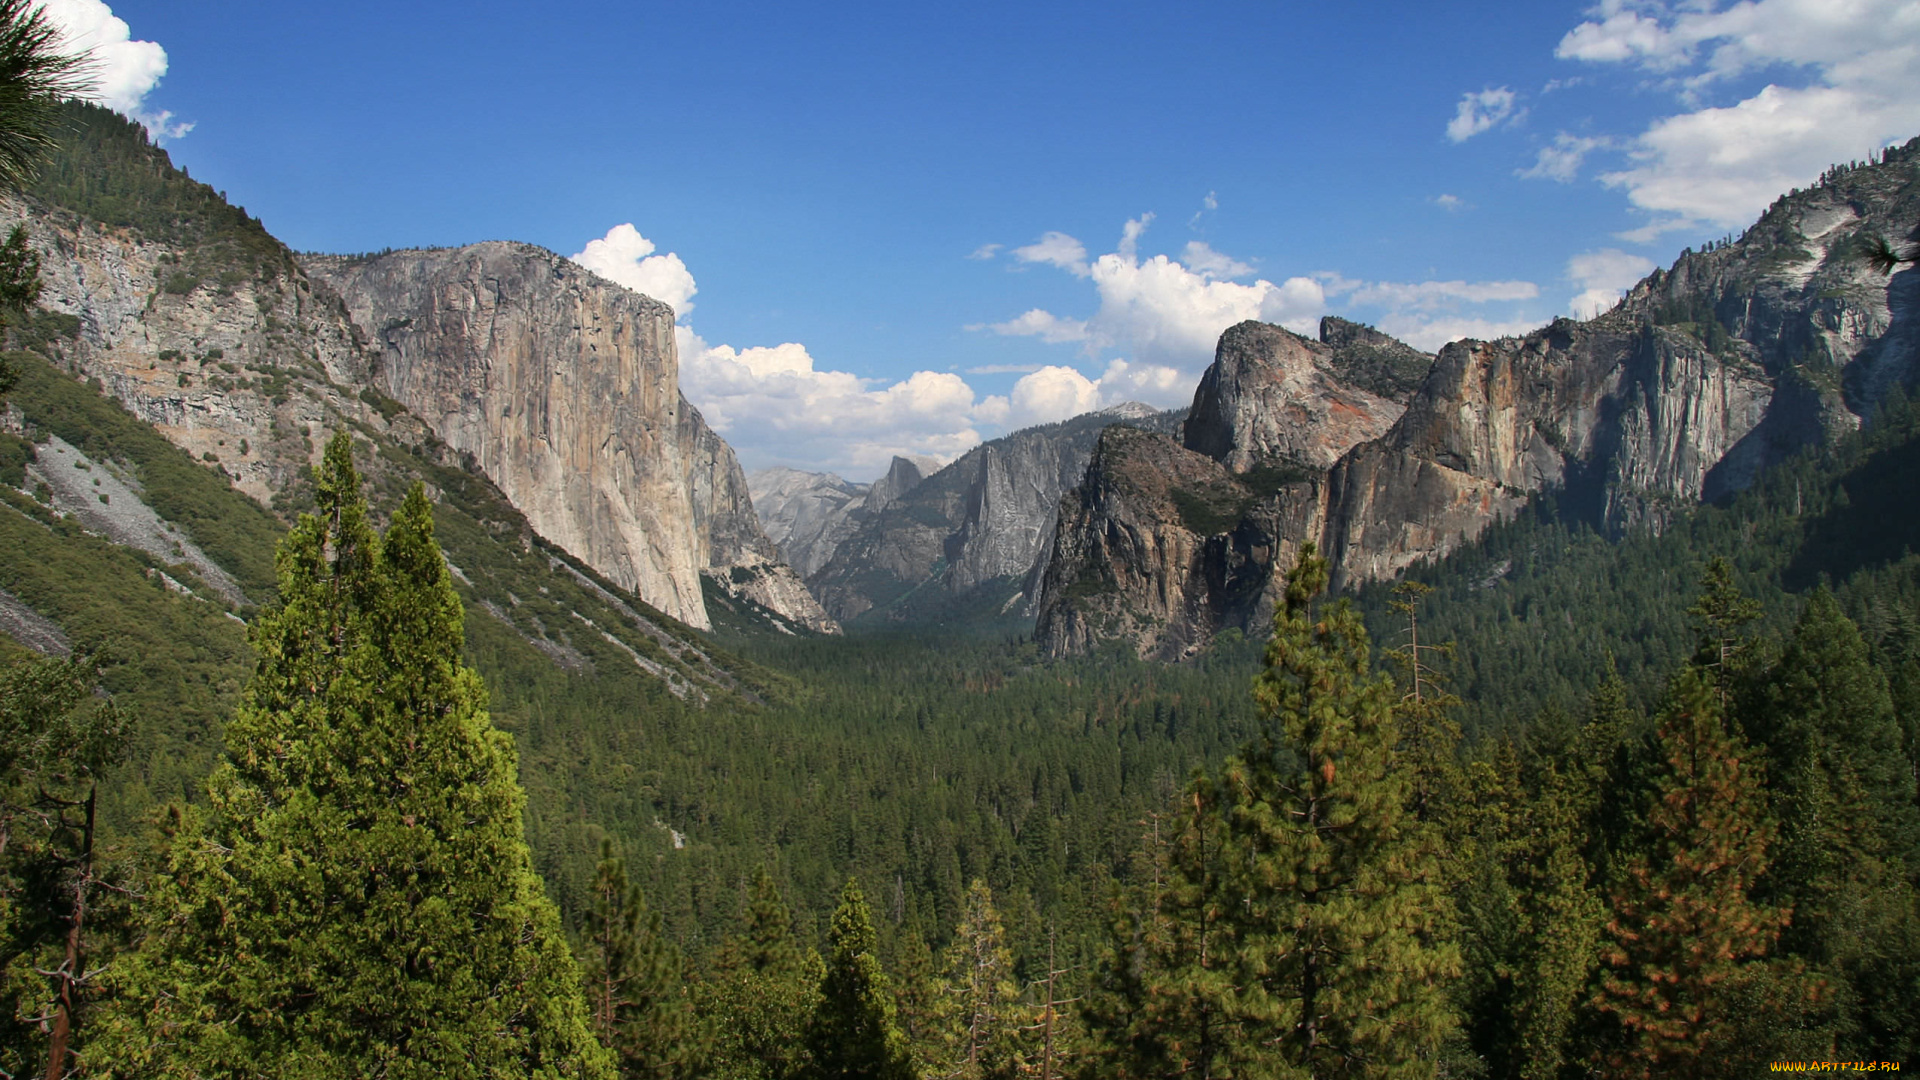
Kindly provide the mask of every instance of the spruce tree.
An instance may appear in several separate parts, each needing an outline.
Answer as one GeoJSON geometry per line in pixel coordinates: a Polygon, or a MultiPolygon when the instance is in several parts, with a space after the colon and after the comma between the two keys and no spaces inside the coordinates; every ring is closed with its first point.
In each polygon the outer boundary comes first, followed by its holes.
{"type": "Polygon", "coordinates": [[[678,952],[666,940],[659,915],[648,911],[639,889],[627,882],[624,861],[615,855],[610,840],[603,840],[586,927],[583,964],[586,993],[595,1034],[612,1051],[619,1073],[626,1080],[665,1080],[697,1074],[700,1039],[678,952]]]}
{"type": "Polygon", "coordinates": [[[1438,836],[1408,811],[1409,784],[1395,751],[1399,738],[1391,681],[1370,670],[1368,637],[1359,615],[1345,600],[1315,612],[1312,601],[1326,587],[1326,562],[1306,543],[1292,572],[1254,694],[1270,725],[1224,772],[1237,881],[1238,956],[1244,1072],[1321,1078],[1431,1076],[1442,1041],[1456,1022],[1442,985],[1460,972],[1458,951],[1437,937],[1448,921],[1448,900],[1440,886],[1438,836]]]}
{"type": "Polygon", "coordinates": [[[1854,1030],[1842,1040],[1861,1056],[1896,1058],[1915,1048],[1920,1018],[1920,936],[1915,917],[1920,910],[1910,872],[1915,863],[1916,813],[1913,782],[1886,678],[1872,663],[1866,641],[1824,586],[1813,591],[1783,655],[1768,675],[1750,712],[1768,744],[1773,810],[1782,824],[1777,854],[1762,890],[1774,903],[1792,906],[1794,916],[1782,946],[1821,966],[1849,991],[1845,1003],[1854,1030]]]}
{"type": "Polygon", "coordinates": [[[820,996],[806,1035],[812,1060],[810,1076],[818,1080],[911,1080],[913,1072],[906,1043],[896,1024],[895,1006],[876,954],[876,937],[867,904],[856,880],[848,880],[832,919],[829,941],[830,950],[820,996]]]}
{"type": "Polygon", "coordinates": [[[943,973],[937,1007],[938,1025],[946,1037],[943,1060],[934,1071],[937,1076],[981,1080],[1007,1080],[1023,1073],[1026,1064],[1020,1029],[1024,1018],[1004,929],[989,886],[977,878],[968,889],[960,922],[943,957],[943,973]]]}
{"type": "Polygon", "coordinates": [[[792,932],[791,915],[771,875],[763,865],[755,873],[746,933],[725,943],[712,973],[696,989],[696,1002],[703,1021],[712,1027],[714,1038],[708,1065],[713,1075],[729,1080],[786,1080],[805,1075],[810,1060],[805,1035],[818,1000],[825,969],[817,952],[802,949],[792,932]]]}
{"type": "Polygon", "coordinates": [[[1790,913],[1755,902],[1748,894],[1766,867],[1774,829],[1763,799],[1761,769],[1753,751],[1726,727],[1717,680],[1703,666],[1689,665],[1676,676],[1656,736],[1664,758],[1646,818],[1650,835],[1645,849],[1631,857],[1614,889],[1604,957],[1611,968],[1592,1004],[1618,1022],[1622,1039],[1600,1056],[1608,1075],[1630,1077],[1745,1075],[1742,1050],[1727,1037],[1739,1020],[1740,989],[1760,983],[1772,984],[1778,992],[1766,994],[1771,1008],[1789,1007],[1815,993],[1791,968],[1770,969],[1764,963],[1790,913]]]}
{"type": "Polygon", "coordinates": [[[97,848],[96,797],[101,774],[124,758],[132,729],[127,717],[111,700],[94,699],[104,663],[98,652],[70,657],[24,661],[0,671],[0,1075],[66,1076],[84,1045],[82,1018],[96,993],[101,928],[112,921],[101,908],[115,896],[97,848]]]}
{"type": "Polygon", "coordinates": [[[303,515],[278,551],[279,603],[251,628],[259,664],[227,733],[227,758],[210,780],[206,820],[183,822],[151,893],[148,936],[129,990],[137,1005],[120,1064],[125,1075],[298,1077],[377,1075],[402,1080],[445,1076],[610,1077],[607,1058],[590,1033],[578,974],[526,847],[513,743],[489,722],[480,678],[460,662],[464,615],[434,536],[431,506],[416,483],[382,539],[371,527],[345,432],[331,439],[315,477],[318,514],[303,515]]]}
{"type": "Polygon", "coordinates": [[[1111,940],[1082,1013],[1093,1039],[1084,1075],[1129,1080],[1178,1075],[1207,1080],[1230,1075],[1231,1049],[1240,1039],[1235,1021],[1238,987],[1235,977],[1227,835],[1215,785],[1205,775],[1196,775],[1172,814],[1153,816],[1131,889],[1115,898],[1110,926],[1111,940]]]}

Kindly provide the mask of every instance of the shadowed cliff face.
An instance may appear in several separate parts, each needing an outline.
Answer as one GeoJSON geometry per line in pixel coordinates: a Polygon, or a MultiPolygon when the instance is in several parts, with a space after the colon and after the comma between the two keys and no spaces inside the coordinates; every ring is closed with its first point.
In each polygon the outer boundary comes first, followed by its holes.
{"type": "Polygon", "coordinates": [[[1878,165],[1835,171],[1820,188],[1783,198],[1737,241],[1688,255],[1637,285],[1616,309],[1584,323],[1562,320],[1522,338],[1455,342],[1443,349],[1397,419],[1374,435],[1338,445],[1364,428],[1341,411],[1355,400],[1340,378],[1359,378],[1386,392],[1409,368],[1397,344],[1341,320],[1325,320],[1320,349],[1279,329],[1246,324],[1229,329],[1197,396],[1182,451],[1215,466],[1216,474],[1165,445],[1103,444],[1083,487],[1065,499],[1041,606],[1039,636],[1056,655],[1119,636],[1146,654],[1178,657],[1226,625],[1253,628],[1270,615],[1282,568],[1298,540],[1313,538],[1332,559],[1334,587],[1396,575],[1418,560],[1443,555],[1540,492],[1557,491],[1562,506],[1614,533],[1636,526],[1660,528],[1677,507],[1747,486],[1769,463],[1858,425],[1891,386],[1913,383],[1920,346],[1920,270],[1880,276],[1858,256],[1864,237],[1904,237],[1920,217],[1920,139],[1878,165]],[[1194,512],[1226,474],[1255,479],[1274,460],[1314,466],[1303,479],[1250,495],[1237,514],[1194,512]],[[1163,493],[1150,494],[1153,471],[1184,479],[1163,493]]]}
{"type": "Polygon", "coordinates": [[[1281,462],[1325,468],[1332,465],[1351,445],[1383,435],[1404,409],[1404,395],[1397,401],[1340,380],[1333,368],[1334,347],[1306,339],[1277,326],[1250,321],[1231,326],[1219,340],[1215,360],[1202,377],[1183,435],[1186,447],[1220,462],[1236,472],[1281,462]]]}
{"type": "Polygon", "coordinates": [[[552,252],[525,244],[490,242],[452,250],[395,252],[367,260],[310,256],[305,268],[340,294],[353,318],[373,339],[380,385],[455,450],[466,452],[541,533],[657,608],[693,626],[709,627],[700,585],[702,570],[744,568],[754,573],[715,575],[724,584],[748,586],[748,597],[821,630],[831,626],[761,533],[734,454],[679,393],[671,308],[594,276],[552,252]]]}
{"type": "Polygon", "coordinates": [[[807,582],[828,612],[840,620],[880,615],[898,619],[946,615],[959,603],[985,603],[994,610],[1013,611],[1035,591],[1051,547],[1060,495],[1080,481],[1101,429],[1118,422],[1171,431],[1180,417],[1132,403],[1058,423],[1025,429],[978,446],[954,462],[914,483],[915,463],[899,458],[885,479],[874,484],[863,507],[851,519],[859,522],[807,582]]]}

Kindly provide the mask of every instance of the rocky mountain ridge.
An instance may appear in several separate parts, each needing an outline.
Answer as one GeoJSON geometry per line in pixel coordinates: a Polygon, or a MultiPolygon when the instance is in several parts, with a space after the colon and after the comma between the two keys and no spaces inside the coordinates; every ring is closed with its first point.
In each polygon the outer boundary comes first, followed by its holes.
{"type": "MultiPolygon", "coordinates": [[[[1401,414],[1379,435],[1354,442],[1322,467],[1280,416],[1330,416],[1339,398],[1295,398],[1315,389],[1294,367],[1259,368],[1239,356],[1253,336],[1293,353],[1308,348],[1278,331],[1230,330],[1198,394],[1182,446],[1118,434],[1102,439],[1084,483],[1064,500],[1036,632],[1055,655],[1119,637],[1149,656],[1188,655],[1225,627],[1257,628],[1272,612],[1282,569],[1302,541],[1312,539],[1332,558],[1335,587],[1396,575],[1414,562],[1443,555],[1537,495],[1554,492],[1565,509],[1609,532],[1661,525],[1676,507],[1745,487],[1771,462],[1859,424],[1889,387],[1912,384],[1920,345],[1920,270],[1881,276],[1859,255],[1868,237],[1903,237],[1920,217],[1920,139],[1871,164],[1832,169],[1818,187],[1785,195],[1739,238],[1685,255],[1635,286],[1616,308],[1584,323],[1561,319],[1528,335],[1491,342],[1460,340],[1443,348],[1401,414]],[[1282,476],[1265,471],[1280,460],[1317,466],[1282,476]]],[[[1351,337],[1342,327],[1323,325],[1321,345],[1351,337]]]]}
{"type": "Polygon", "coordinates": [[[1181,413],[1165,413],[1137,403],[1127,403],[1057,423],[1024,429],[982,444],[914,484],[917,463],[897,457],[886,479],[876,483],[855,525],[808,580],[808,586],[835,619],[943,617],[961,605],[1010,612],[1028,602],[1046,564],[1060,495],[1080,480],[1101,429],[1120,422],[1168,432],[1177,426],[1181,413]]]}
{"type": "Polygon", "coordinates": [[[502,243],[360,260],[297,258],[240,209],[176,170],[136,125],[95,106],[67,105],[72,135],[29,197],[0,197],[0,227],[23,223],[41,262],[41,309],[14,336],[100,386],[137,416],[283,516],[300,507],[309,469],[328,430],[343,424],[410,447],[432,444],[482,472],[526,512],[535,529],[664,614],[694,627],[709,627],[701,576],[793,628],[836,629],[760,530],[734,454],[679,394],[669,309],[528,245],[502,243]],[[359,290],[349,301],[326,276],[359,290]]]}

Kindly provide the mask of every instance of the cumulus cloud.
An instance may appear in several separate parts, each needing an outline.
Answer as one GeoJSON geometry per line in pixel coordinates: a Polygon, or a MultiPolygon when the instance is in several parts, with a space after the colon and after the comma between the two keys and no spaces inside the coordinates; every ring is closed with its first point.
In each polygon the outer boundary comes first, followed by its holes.
{"type": "Polygon", "coordinates": [[[1003,245],[996,243],[982,244],[968,255],[968,259],[980,261],[992,259],[1003,245]]]}
{"type": "Polygon", "coordinates": [[[1190,241],[1183,250],[1181,261],[1195,272],[1207,277],[1218,278],[1235,278],[1253,273],[1255,268],[1251,265],[1237,260],[1214,250],[1207,243],[1200,241],[1190,241]]]}
{"type": "Polygon", "coordinates": [[[1048,343],[1059,343],[1083,341],[1087,338],[1087,325],[1085,321],[1062,318],[1044,310],[1032,309],[1013,319],[998,323],[969,325],[968,330],[988,329],[1005,336],[1036,336],[1048,343]]]}
{"type": "Polygon", "coordinates": [[[41,6],[49,22],[62,31],[62,49],[87,54],[94,87],[83,96],[145,125],[151,137],[163,141],[184,136],[194,124],[172,120],[172,112],[151,108],[145,100],[169,69],[165,48],[154,42],[133,39],[130,26],[100,0],[43,0],[41,6]]]}
{"type": "Polygon", "coordinates": [[[1655,268],[1655,263],[1650,259],[1609,248],[1576,255],[1570,259],[1567,268],[1567,276],[1581,291],[1570,300],[1568,310],[1574,318],[1587,319],[1607,311],[1616,304],[1626,291],[1655,268]]]}
{"type": "Polygon", "coordinates": [[[1656,218],[1651,234],[1695,223],[1732,227],[1749,221],[1783,190],[1812,182],[1826,166],[1920,129],[1920,12],[1914,0],[1745,0],[1725,6],[1715,0],[1682,5],[1678,10],[1606,0],[1561,40],[1555,55],[1584,63],[1630,65],[1660,78],[1688,110],[1658,119],[1627,144],[1628,165],[1600,177],[1656,218]],[[1696,106],[1733,76],[1762,71],[1774,72],[1780,78],[1732,104],[1696,106]]]}
{"type": "Polygon", "coordinates": [[[1467,204],[1459,197],[1448,193],[1444,193],[1433,198],[1434,204],[1451,213],[1467,208],[1467,204]]]}
{"type": "Polygon", "coordinates": [[[1593,151],[1610,145],[1610,140],[1602,137],[1583,137],[1561,132],[1556,134],[1552,143],[1539,149],[1533,166],[1517,172],[1518,176],[1528,179],[1548,179],[1563,183],[1571,182],[1576,176],[1587,155],[1593,151]]]}
{"type": "MultiPolygon", "coordinates": [[[[1023,261],[1056,266],[1093,283],[1098,303],[1096,313],[1082,321],[1035,308],[1004,322],[969,326],[1009,335],[1033,336],[1052,343],[1079,342],[1089,359],[1117,351],[1149,369],[1191,372],[1193,379],[1210,360],[1220,332],[1235,323],[1253,318],[1283,324],[1310,334],[1325,306],[1320,285],[1309,277],[1296,277],[1277,284],[1263,278],[1247,284],[1226,279],[1252,274],[1254,267],[1197,241],[1187,243],[1179,260],[1161,254],[1142,259],[1138,247],[1154,217],[1150,213],[1125,222],[1115,251],[1090,260],[1084,244],[1065,233],[1051,232],[1012,253],[1023,261]]],[[[1150,379],[1142,388],[1158,391],[1160,384],[1150,379]]]]}
{"type": "Polygon", "coordinates": [[[1332,272],[1315,275],[1328,297],[1340,300],[1352,314],[1365,316],[1381,330],[1426,351],[1434,351],[1450,341],[1465,337],[1485,340],[1527,332],[1542,322],[1528,313],[1529,303],[1540,295],[1536,283],[1517,280],[1471,282],[1460,280],[1412,282],[1357,281],[1332,272]]]}
{"type": "Polygon", "coordinates": [[[581,251],[570,257],[571,261],[604,278],[669,305],[682,318],[694,308],[691,299],[697,291],[693,276],[677,254],[655,255],[656,245],[639,233],[630,222],[612,227],[604,237],[589,241],[581,251]]]}
{"type": "Polygon", "coordinates": [[[1484,341],[1525,334],[1541,325],[1538,319],[1496,319],[1473,316],[1455,316],[1429,317],[1414,313],[1392,313],[1380,319],[1377,328],[1424,351],[1435,352],[1448,343],[1465,338],[1470,338],[1484,341]]]}
{"type": "Polygon", "coordinates": [[[682,392],[744,458],[859,476],[883,471],[894,454],[913,453],[949,460],[981,441],[978,425],[1003,423],[1009,411],[1005,397],[982,398],[957,374],[922,370],[893,383],[820,367],[804,346],[797,343],[739,349],[726,345],[711,345],[683,325],[677,330],[682,392]]]}
{"type": "Polygon", "coordinates": [[[1086,277],[1088,272],[1086,248],[1080,241],[1069,235],[1051,230],[1034,243],[1013,249],[1011,253],[1019,262],[1047,264],[1068,270],[1077,276],[1086,277]]]}
{"type": "Polygon", "coordinates": [[[1505,86],[1464,94],[1456,109],[1456,114],[1446,127],[1447,137],[1455,143],[1463,142],[1504,122],[1517,122],[1521,115],[1517,111],[1517,95],[1505,86]]]}

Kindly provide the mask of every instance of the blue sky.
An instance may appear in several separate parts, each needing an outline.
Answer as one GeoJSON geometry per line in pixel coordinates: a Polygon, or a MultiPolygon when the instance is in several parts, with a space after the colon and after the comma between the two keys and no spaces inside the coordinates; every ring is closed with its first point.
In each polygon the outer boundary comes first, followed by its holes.
{"type": "Polygon", "coordinates": [[[302,5],[210,0],[47,0],[48,12],[101,58],[102,98],[160,133],[177,162],[245,206],[295,249],[341,252],[507,238],[536,242],[676,305],[685,391],[753,468],[778,463],[871,479],[895,451],[953,456],[984,437],[1127,399],[1185,405],[1223,327],[1252,316],[1309,332],[1323,313],[1370,321],[1429,350],[1456,336],[1497,336],[1593,309],[1683,247],[1739,230],[1785,187],[1810,183],[1826,165],[1920,133],[1920,0],[1609,0],[1587,3],[1120,4],[408,3],[302,5]]]}

